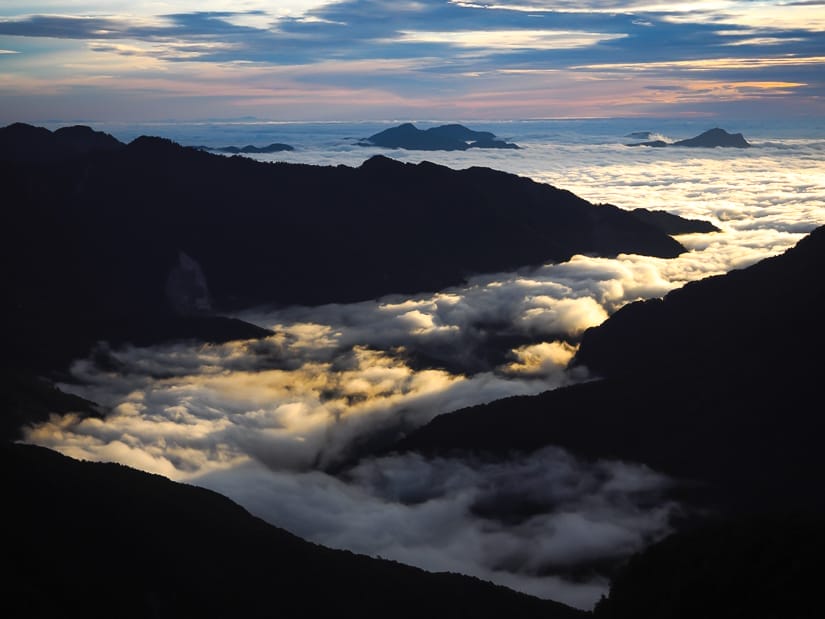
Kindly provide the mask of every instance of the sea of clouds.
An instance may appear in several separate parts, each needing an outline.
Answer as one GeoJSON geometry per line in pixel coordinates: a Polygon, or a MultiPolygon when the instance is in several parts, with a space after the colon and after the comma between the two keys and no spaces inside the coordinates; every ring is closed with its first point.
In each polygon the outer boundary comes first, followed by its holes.
{"type": "MultiPolygon", "coordinates": [[[[638,126],[604,123],[583,138],[574,129],[551,124],[499,125],[493,131],[524,146],[520,151],[412,152],[357,148],[350,139],[366,137],[360,125],[333,128],[326,143],[305,139],[303,149],[254,158],[357,165],[376,152],[414,162],[426,159],[460,168],[477,165],[501,168],[564,188],[595,202],[660,209],[713,222],[722,232],[678,236],[688,252],[672,260],[625,254],[612,259],[585,256],[518,272],[485,274],[448,290],[316,307],[251,308],[237,317],[273,330],[269,338],[216,345],[173,344],[148,348],[100,346],[94,355],[71,365],[73,380],[63,388],[101,404],[109,413],[101,420],[68,415],[30,429],[25,439],[83,459],[115,461],[221,491],[268,521],[316,542],[438,570],[471,574],[531,593],[589,609],[606,589],[608,580],[600,566],[625,557],[668,533],[671,519],[684,508],[666,498],[674,482],[638,463],[580,461],[554,446],[494,463],[467,457],[433,458],[385,451],[392,441],[442,413],[512,395],[534,394],[593,377],[584,370],[566,370],[581,334],[627,302],[663,295],[686,282],[740,268],[785,250],[825,220],[825,137],[766,135],[749,150],[628,148],[627,129],[660,131],[677,140],[699,132],[674,134],[675,127],[638,126]]],[[[212,139],[242,141],[251,135],[227,132],[212,139]]],[[[266,142],[288,141],[270,127],[266,142]]]]}

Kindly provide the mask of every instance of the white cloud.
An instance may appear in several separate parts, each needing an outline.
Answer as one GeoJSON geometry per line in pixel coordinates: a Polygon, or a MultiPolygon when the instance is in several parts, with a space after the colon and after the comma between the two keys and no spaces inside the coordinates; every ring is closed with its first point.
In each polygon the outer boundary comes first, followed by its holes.
{"type": "Polygon", "coordinates": [[[577,31],[549,30],[531,30],[527,29],[511,30],[490,30],[464,31],[400,31],[400,37],[394,40],[404,43],[442,43],[462,48],[498,50],[541,49],[549,50],[558,49],[572,49],[591,46],[606,41],[624,38],[627,34],[581,32],[577,31]]]}
{"type": "Polygon", "coordinates": [[[434,571],[456,571],[503,583],[515,589],[589,609],[606,589],[607,576],[595,573],[578,581],[563,577],[565,571],[591,562],[622,558],[669,532],[669,519],[679,510],[675,504],[660,498],[671,482],[644,467],[613,462],[584,463],[557,448],[549,448],[506,462],[483,462],[460,459],[427,459],[415,454],[397,455],[362,462],[339,479],[316,471],[291,475],[250,467],[216,473],[194,480],[245,504],[254,514],[318,543],[400,561],[434,571]]]}

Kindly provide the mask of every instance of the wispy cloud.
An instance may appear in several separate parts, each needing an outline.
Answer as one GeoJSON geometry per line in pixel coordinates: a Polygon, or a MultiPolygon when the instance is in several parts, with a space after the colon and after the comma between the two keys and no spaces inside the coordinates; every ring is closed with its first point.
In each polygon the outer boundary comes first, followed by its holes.
{"type": "Polygon", "coordinates": [[[397,560],[430,570],[466,573],[535,595],[590,609],[606,589],[607,575],[598,568],[613,563],[669,532],[669,519],[680,511],[677,505],[662,498],[672,481],[644,467],[614,462],[585,463],[558,449],[550,448],[509,461],[485,462],[465,458],[427,459],[413,453],[363,461],[340,479],[317,472],[288,475],[251,466],[243,470],[219,472],[197,479],[197,483],[229,495],[259,516],[324,545],[397,560]]]}
{"type": "Polygon", "coordinates": [[[600,42],[621,38],[628,35],[620,34],[604,34],[584,32],[544,30],[525,30],[456,31],[401,31],[396,40],[400,42],[427,43],[441,43],[461,48],[471,48],[479,50],[521,50],[526,49],[543,50],[573,49],[594,45],[600,42]]]}
{"type": "MultiPolygon", "coordinates": [[[[112,54],[134,61],[142,55],[167,63],[199,63],[219,66],[231,64],[244,75],[253,67],[312,69],[320,64],[375,62],[397,63],[394,75],[375,76],[366,71],[354,77],[383,92],[381,100],[405,99],[413,109],[442,108],[458,101],[457,111],[502,109],[502,115],[540,107],[539,101],[529,103],[510,78],[514,71],[559,71],[569,83],[586,82],[593,68],[608,68],[618,73],[656,66],[659,72],[687,70],[690,62],[706,71],[756,71],[774,66],[786,58],[808,58],[817,69],[821,68],[823,16],[818,4],[797,4],[791,10],[776,3],[752,3],[731,1],[680,3],[632,1],[547,2],[539,1],[482,3],[437,1],[389,2],[374,0],[314,1],[282,3],[246,2],[236,8],[217,0],[205,3],[194,13],[187,3],[103,4],[91,0],[84,6],[59,1],[7,5],[0,13],[0,47],[17,52],[20,40],[89,42],[84,70],[64,70],[64,79],[82,81],[96,63],[105,63],[112,54]],[[483,90],[473,79],[486,75],[483,90]],[[484,92],[490,93],[486,103],[475,96],[484,92]],[[737,48],[736,62],[725,62],[737,48]],[[505,95],[511,104],[501,107],[505,95]],[[459,103],[465,93],[471,100],[459,103]]],[[[799,75],[800,63],[786,63],[784,81],[806,85],[784,94],[816,107],[814,89],[822,87],[822,78],[799,75]]],[[[317,95],[308,90],[299,101],[277,103],[277,110],[317,109],[317,95]]],[[[11,61],[22,54],[5,54],[0,73],[33,76],[31,68],[11,61]]],[[[588,101],[592,107],[606,113],[611,94],[619,84],[601,83],[606,96],[588,101]]],[[[547,99],[544,106],[563,112],[577,104],[569,95],[547,99]]],[[[124,62],[118,76],[126,89],[135,65],[124,62]]],[[[249,99],[238,95],[236,105],[265,106],[268,97],[249,99]]],[[[23,80],[13,96],[33,96],[23,80]]],[[[274,73],[269,86],[273,94],[284,87],[274,73]]],[[[336,99],[326,104],[348,110],[349,103],[336,99]]],[[[157,74],[171,69],[142,67],[143,72],[157,74]]],[[[225,106],[227,101],[214,94],[214,106],[225,106]]],[[[778,81],[760,75],[747,81],[778,81]]],[[[325,79],[339,80],[333,68],[325,79]]],[[[107,86],[115,97],[118,85],[107,86]]],[[[649,91],[647,103],[656,104],[649,91]]],[[[51,65],[61,66],[57,56],[51,65]]],[[[188,81],[182,71],[181,83],[188,81]]]]}
{"type": "Polygon", "coordinates": [[[825,56],[799,57],[792,56],[776,57],[729,57],[689,60],[625,63],[612,63],[581,65],[574,67],[581,69],[635,71],[657,71],[677,69],[685,71],[700,72],[719,70],[740,70],[752,68],[762,68],[820,66],[825,62],[825,56]]]}

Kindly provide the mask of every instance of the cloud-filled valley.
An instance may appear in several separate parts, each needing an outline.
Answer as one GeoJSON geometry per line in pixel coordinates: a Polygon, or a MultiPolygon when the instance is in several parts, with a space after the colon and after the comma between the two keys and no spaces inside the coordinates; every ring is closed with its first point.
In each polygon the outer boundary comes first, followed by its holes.
{"type": "MultiPolygon", "coordinates": [[[[586,371],[566,369],[584,329],[599,324],[627,302],[661,296],[687,282],[745,267],[794,245],[806,232],[825,222],[825,193],[821,163],[825,141],[774,138],[745,153],[626,149],[622,144],[532,137],[530,132],[548,128],[513,127],[514,138],[526,148],[514,153],[390,153],[407,161],[427,159],[461,168],[479,164],[511,171],[570,190],[596,203],[663,209],[688,217],[713,221],[723,232],[678,236],[688,252],[670,260],[629,254],[607,259],[578,254],[567,262],[507,273],[479,274],[460,286],[411,296],[396,295],[350,304],[248,308],[236,317],[273,331],[270,337],[224,343],[112,348],[102,342],[90,358],[75,360],[63,388],[100,404],[107,412],[105,418],[57,417],[26,432],[26,440],[87,460],[112,460],[220,491],[266,519],[314,541],[439,570],[465,572],[535,594],[589,608],[605,590],[609,565],[666,534],[683,507],[668,497],[667,490],[679,483],[639,464],[607,461],[584,462],[555,447],[507,460],[486,461],[382,452],[394,440],[438,414],[512,395],[532,394],[592,378],[586,371]]],[[[313,159],[312,163],[350,163],[365,153],[342,145],[337,152],[308,148],[255,159],[313,159]]]]}

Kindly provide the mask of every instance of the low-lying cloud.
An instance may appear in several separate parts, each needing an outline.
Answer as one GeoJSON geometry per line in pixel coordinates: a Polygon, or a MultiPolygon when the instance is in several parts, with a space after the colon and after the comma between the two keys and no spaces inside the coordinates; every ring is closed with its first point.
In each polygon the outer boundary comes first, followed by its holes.
{"type": "Polygon", "coordinates": [[[537,367],[525,372],[517,368],[463,375],[440,369],[413,368],[405,361],[403,349],[378,350],[359,345],[336,348],[328,327],[303,323],[269,338],[214,345],[99,350],[91,359],[77,361],[71,370],[78,384],[63,386],[109,408],[106,420],[59,417],[28,432],[27,439],[85,459],[111,458],[175,478],[183,478],[253,459],[275,470],[303,470],[332,467],[366,449],[386,445],[439,413],[508,396],[536,393],[572,382],[564,367],[569,357],[569,348],[543,357],[537,367]]]}
{"type": "Polygon", "coordinates": [[[553,447],[507,461],[487,462],[470,459],[427,459],[415,453],[364,460],[338,478],[316,471],[290,475],[251,465],[242,469],[218,472],[194,479],[196,483],[226,494],[268,521],[277,523],[301,536],[325,545],[396,560],[430,570],[459,572],[502,583],[520,591],[589,609],[605,590],[611,565],[669,532],[671,519],[680,509],[663,495],[672,482],[642,466],[611,462],[585,463],[553,447]]]}

